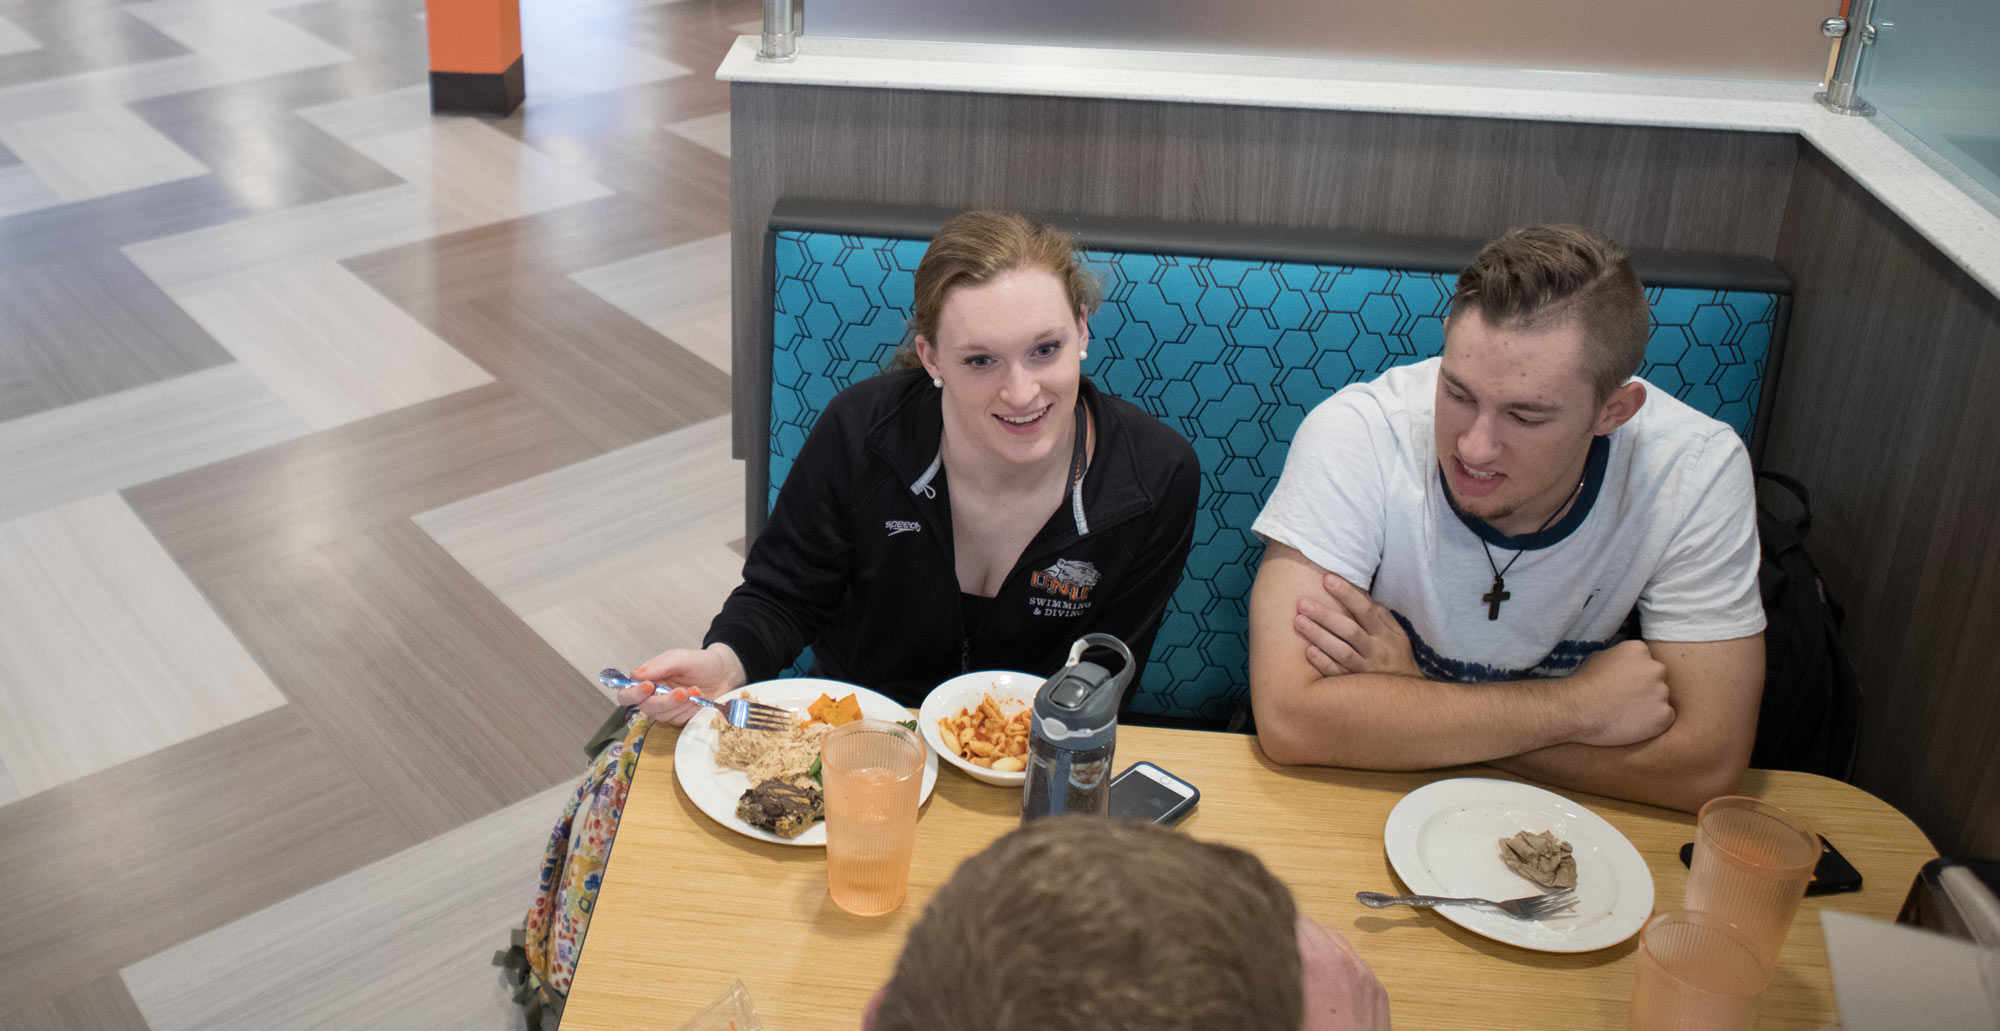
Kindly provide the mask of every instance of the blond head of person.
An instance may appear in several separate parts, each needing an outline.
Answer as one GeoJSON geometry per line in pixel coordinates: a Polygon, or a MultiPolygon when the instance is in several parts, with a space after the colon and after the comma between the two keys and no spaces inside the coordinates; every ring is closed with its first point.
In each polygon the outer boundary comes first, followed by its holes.
{"type": "Polygon", "coordinates": [[[931,901],[906,942],[891,980],[878,991],[863,1022],[868,1031],[1057,1031],[1110,1028],[1168,1031],[1227,1028],[1249,1031],[1384,1031],[1389,1027],[1387,997],[1370,970],[1341,939],[1297,911],[1290,892],[1251,854],[1148,825],[1063,816],[1037,822],[1003,837],[963,864],[931,901]]]}

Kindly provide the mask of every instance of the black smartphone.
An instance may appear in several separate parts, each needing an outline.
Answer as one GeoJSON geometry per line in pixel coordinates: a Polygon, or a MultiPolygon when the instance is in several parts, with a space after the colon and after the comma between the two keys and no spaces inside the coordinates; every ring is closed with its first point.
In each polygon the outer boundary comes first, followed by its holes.
{"type": "Polygon", "coordinates": [[[1128,767],[1114,778],[1110,786],[1108,816],[1113,819],[1171,824],[1182,818],[1199,801],[1200,793],[1193,785],[1149,762],[1139,761],[1128,767]]]}
{"type": "MultiPolygon", "coordinates": [[[[1821,854],[1805,892],[1807,897],[1857,891],[1862,888],[1862,875],[1826,838],[1821,837],[1821,854]]],[[[1695,844],[1691,842],[1683,845],[1680,851],[1680,857],[1684,865],[1690,865],[1695,844]]]]}

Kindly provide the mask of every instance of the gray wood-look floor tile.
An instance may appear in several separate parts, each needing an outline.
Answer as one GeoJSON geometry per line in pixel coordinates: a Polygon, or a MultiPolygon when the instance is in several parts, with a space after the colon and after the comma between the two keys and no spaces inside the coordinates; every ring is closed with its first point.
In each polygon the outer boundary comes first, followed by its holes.
{"type": "Polygon", "coordinates": [[[602,449],[614,449],[719,416],[727,410],[727,378],[721,371],[565,278],[564,274],[696,238],[688,224],[622,198],[609,198],[434,239],[346,262],[357,275],[501,381],[563,420],[602,449]]]}
{"type": "Polygon", "coordinates": [[[628,667],[667,648],[698,644],[723,600],[741,578],[741,555],[726,544],[742,527],[742,467],[730,457],[727,419],[717,419],[417,516],[415,521],[507,605],[578,672],[588,678],[607,665],[628,667]]]}
{"type": "Polygon", "coordinates": [[[120,976],[113,972],[66,992],[45,998],[26,999],[10,1011],[0,1013],[0,1031],[151,1031],[120,976]]]}
{"type": "Polygon", "coordinates": [[[730,369],[731,332],[729,235],[723,234],[571,274],[576,282],[727,373],[730,369]]]}
{"type": "MultiPolygon", "coordinates": [[[[0,57],[0,129],[108,119],[205,167],[208,172],[68,203],[17,151],[0,142],[0,498],[28,517],[116,490],[219,620],[290,703],[30,795],[5,756],[0,766],[0,1031],[139,1031],[149,1014],[162,1026],[518,1027],[487,958],[522,912],[544,834],[583,763],[578,746],[608,707],[586,674],[697,637],[740,569],[740,475],[727,457],[675,474],[698,501],[646,539],[630,540],[621,517],[575,527],[611,537],[581,576],[535,585],[512,547],[578,556],[577,542],[537,540],[524,518],[566,526],[532,486],[484,512],[482,566],[532,608],[510,609],[410,519],[554,471],[614,472],[596,456],[687,430],[682,447],[718,456],[728,382],[683,318],[667,337],[567,277],[727,233],[728,158],[663,126],[719,133],[730,87],[708,74],[756,7],[750,0],[587,0],[527,6],[529,106],[512,118],[472,121],[430,117],[421,0],[149,0],[136,4],[0,0],[0,16],[40,47],[0,57]],[[314,433],[176,302],[202,308],[263,277],[296,283],[299,309],[373,293],[390,303],[340,341],[392,322],[402,338],[444,342],[498,381],[427,399],[385,398],[377,412],[314,433]],[[129,967],[151,991],[186,973],[209,992],[141,1012],[119,971],[129,967]],[[282,416],[275,440],[228,428],[253,412],[282,416]],[[313,890],[438,834],[433,851],[401,855],[318,895],[313,890]],[[387,971],[401,1000],[366,992],[387,971]]],[[[103,190],[137,184],[122,153],[65,175],[103,190]]],[[[273,309],[238,320],[304,339],[273,309]]],[[[308,351],[281,357],[290,376],[310,376],[308,351]]],[[[21,42],[0,25],[0,51],[21,42]]]]}
{"type": "Polygon", "coordinates": [[[73,403],[210,368],[228,362],[229,354],[121,255],[106,249],[78,249],[42,260],[12,259],[0,243],[0,259],[7,271],[0,279],[0,355],[11,355],[52,404],[73,403]]]}
{"type": "Polygon", "coordinates": [[[347,263],[362,279],[430,326],[435,333],[516,391],[536,401],[604,449],[620,447],[721,415],[727,410],[727,376],[560,274],[695,238],[679,223],[616,198],[457,234],[347,263]],[[602,230],[613,243],[591,237],[602,230]]]}
{"type": "Polygon", "coordinates": [[[0,912],[7,913],[7,932],[0,936],[0,1013],[17,1011],[26,1000],[56,998],[164,949],[405,848],[416,841],[384,814],[359,778],[310,733],[289,706],[0,808],[0,912]]]}
{"type": "Polygon", "coordinates": [[[199,582],[228,569],[257,566],[404,519],[408,516],[594,455],[601,451],[543,410],[498,385],[488,385],[361,421],[135,487],[126,496],[171,555],[199,582]]]}
{"type": "Polygon", "coordinates": [[[573,789],[567,782],[125,968],[122,976],[151,1031],[315,1031],[366,1027],[386,1031],[499,1031],[520,1026],[521,1018],[489,960],[522,918],[533,895],[537,865],[555,817],[573,789]]]}
{"type": "Polygon", "coordinates": [[[125,255],[169,294],[182,296],[211,290],[243,277],[337,260],[421,240],[444,228],[430,194],[408,184],[372,191],[147,240],[123,248],[125,255]]]}
{"type": "Polygon", "coordinates": [[[251,3],[219,4],[188,0],[148,0],[123,6],[124,10],[213,64],[229,81],[240,81],[349,60],[350,55],[322,39],[272,15],[264,8],[290,5],[286,3],[251,3]]]}
{"type": "Polygon", "coordinates": [[[346,63],[159,97],[134,103],[130,109],[208,167],[221,188],[255,214],[286,209],[402,184],[403,180],[373,160],[296,116],[296,109],[348,96],[358,89],[395,89],[424,78],[422,60],[409,74],[374,71],[346,63]]]}
{"type": "Polygon", "coordinates": [[[743,527],[743,463],[731,458],[728,419],[718,418],[416,515],[414,521],[484,585],[516,612],[533,612],[608,585],[626,583],[638,568],[651,568],[689,548],[723,544],[743,527]]]}
{"type": "Polygon", "coordinates": [[[0,423],[0,480],[9,486],[0,496],[0,522],[84,498],[138,485],[297,438],[307,431],[303,423],[243,367],[232,363],[0,423]]]}
{"type": "Polygon", "coordinates": [[[535,291],[568,274],[713,235],[697,229],[707,218],[682,217],[621,195],[551,210],[496,224],[443,234],[418,242],[349,259],[341,262],[375,289],[436,331],[438,313],[458,306],[483,304],[487,299],[535,291]]]}
{"type": "Polygon", "coordinates": [[[21,795],[32,795],[278,707],[285,700],[118,495],[109,493],[0,523],[0,753],[21,795]],[[108,704],[107,687],[129,685],[115,703],[108,704]]]}
{"type": "Polygon", "coordinates": [[[570,281],[557,281],[531,293],[491,297],[478,304],[456,307],[441,314],[439,335],[509,385],[554,412],[579,433],[604,449],[620,447],[726,414],[728,407],[728,376],[570,281]]]}
{"type": "MultiPolygon", "coordinates": [[[[429,60],[427,35],[422,29],[422,4],[404,0],[373,3],[335,3],[313,2],[272,9],[270,14],[328,42],[352,56],[350,75],[355,71],[403,75],[402,83],[422,82],[428,79],[429,60]]],[[[350,94],[378,88],[379,82],[349,89],[350,94]]]]}
{"type": "Polygon", "coordinates": [[[60,205],[64,200],[26,164],[16,164],[0,168],[0,218],[60,205]]]}
{"type": "Polygon", "coordinates": [[[417,84],[400,89],[371,93],[323,104],[298,108],[294,114],[336,139],[350,143],[418,130],[427,127],[432,121],[430,90],[428,84],[417,84]]]}
{"type": "Polygon", "coordinates": [[[66,203],[207,174],[208,168],[123,106],[90,109],[0,125],[0,139],[66,203]]]}
{"type": "Polygon", "coordinates": [[[243,217],[254,212],[247,199],[216,176],[204,176],[12,216],[0,234],[0,260],[10,267],[39,265],[82,257],[102,261],[125,260],[116,247],[243,217]]]}
{"type": "Polygon", "coordinates": [[[610,191],[582,173],[471,117],[438,117],[412,130],[369,138],[354,144],[355,148],[408,181],[429,191],[445,224],[460,226],[483,225],[608,196],[610,191]]]}
{"type": "Polygon", "coordinates": [[[36,386],[23,370],[20,362],[11,356],[0,354],[0,424],[48,409],[52,403],[36,386]]]}
{"type": "Polygon", "coordinates": [[[724,112],[671,123],[664,126],[666,130],[693,141],[726,157],[730,156],[730,127],[729,112],[724,112]]]}
{"type": "Polygon", "coordinates": [[[722,545],[701,546],[688,544],[649,565],[631,567],[623,577],[524,614],[525,623],[580,674],[590,678],[606,666],[631,667],[669,648],[698,646],[729,592],[741,581],[743,557],[722,545]]]}
{"type": "Polygon", "coordinates": [[[130,245],[124,252],[160,286],[176,297],[205,292],[246,276],[355,257],[447,233],[604,197],[608,191],[581,172],[521,145],[513,138],[472,119],[443,119],[419,129],[376,137],[359,143],[357,148],[410,184],[370,191],[130,245]]]}
{"type": "Polygon", "coordinates": [[[532,114],[536,105],[692,74],[690,69],[580,25],[561,7],[524,5],[521,11],[524,64],[536,67],[536,86],[528,92],[527,111],[532,114]]]}
{"type": "Polygon", "coordinates": [[[12,21],[4,17],[0,17],[0,56],[9,56],[40,49],[43,44],[12,21]]]}
{"type": "Polygon", "coordinates": [[[205,87],[233,80],[227,71],[202,56],[190,53],[131,65],[95,69],[0,89],[0,123],[88,109],[107,104],[121,104],[205,87]]]}
{"type": "Polygon", "coordinates": [[[181,306],[312,429],[326,429],[492,382],[492,377],[336,263],[324,263],[236,280],[214,290],[181,298],[181,306]]]}
{"type": "MultiPolygon", "coordinates": [[[[614,14],[586,16],[583,21],[601,34],[613,36],[633,46],[696,70],[695,79],[709,79],[708,73],[728,51],[739,33],[727,27],[747,14],[755,16],[759,9],[736,0],[717,2],[679,2],[631,8],[614,14]]],[[[675,84],[692,87],[697,84],[675,80],[675,84]]]]}
{"type": "Polygon", "coordinates": [[[24,84],[115,66],[135,64],[187,54],[187,50],[136,19],[127,17],[115,5],[15,3],[6,5],[6,16],[39,43],[38,49],[12,55],[10,60],[0,63],[0,88],[24,84]]]}
{"type": "Polygon", "coordinates": [[[218,611],[291,699],[317,737],[346,759],[399,824],[417,839],[441,833],[580,772],[580,746],[611,709],[594,688],[413,524],[403,521],[203,584],[218,611]]]}
{"type": "Polygon", "coordinates": [[[727,109],[727,84],[695,77],[695,83],[663,83],[617,94],[548,101],[534,111],[534,117],[497,124],[496,128],[518,135],[529,146],[547,150],[562,149],[579,170],[597,182],[689,226],[689,231],[675,242],[727,233],[729,197],[729,159],[689,140],[660,130],[661,124],[727,109]],[[674,182],[673,190],[656,189],[660,182],[674,182]],[[713,89],[712,95],[689,99],[713,89]]]}

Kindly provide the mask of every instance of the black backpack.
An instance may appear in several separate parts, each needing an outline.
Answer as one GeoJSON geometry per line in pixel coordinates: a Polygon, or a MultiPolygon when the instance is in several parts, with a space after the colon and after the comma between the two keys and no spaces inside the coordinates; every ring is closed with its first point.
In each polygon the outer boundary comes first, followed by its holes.
{"type": "Polygon", "coordinates": [[[1756,508],[1761,542],[1760,588],[1767,619],[1765,638],[1767,669],[1751,766],[1758,768],[1800,770],[1845,780],[1850,776],[1861,711],[1862,691],[1839,634],[1844,612],[1828,594],[1803,543],[1811,524],[1809,493],[1800,481],[1778,473],[1760,472],[1756,476],[1784,488],[1798,501],[1799,516],[1783,520],[1760,500],[1756,508]]]}

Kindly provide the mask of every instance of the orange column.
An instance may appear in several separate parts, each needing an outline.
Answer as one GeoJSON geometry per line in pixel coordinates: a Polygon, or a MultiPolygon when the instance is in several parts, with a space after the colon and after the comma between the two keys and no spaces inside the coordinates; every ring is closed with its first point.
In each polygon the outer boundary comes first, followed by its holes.
{"type": "Polygon", "coordinates": [[[515,109],[524,98],[524,76],[518,0],[426,0],[432,103],[435,112],[506,115],[515,109]]]}

